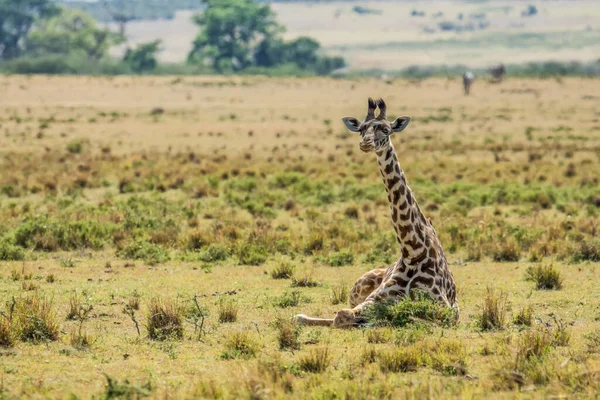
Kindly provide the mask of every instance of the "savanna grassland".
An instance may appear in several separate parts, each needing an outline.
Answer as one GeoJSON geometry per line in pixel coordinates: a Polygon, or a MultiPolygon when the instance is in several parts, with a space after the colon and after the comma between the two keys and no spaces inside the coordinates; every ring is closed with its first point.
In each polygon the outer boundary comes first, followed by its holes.
{"type": "Polygon", "coordinates": [[[463,97],[460,79],[411,81],[239,78],[80,78],[3,76],[0,85],[0,398],[46,397],[285,398],[399,398],[595,396],[600,388],[600,189],[600,81],[591,79],[509,79],[499,85],[477,80],[471,97],[463,97]],[[429,321],[438,314],[421,301],[374,312],[370,326],[347,330],[300,327],[291,322],[291,315],[331,316],[347,304],[347,290],[364,271],[391,264],[399,253],[389,218],[388,204],[373,155],[359,152],[358,138],[344,130],[341,116],[364,117],[367,96],[384,97],[392,117],[403,113],[414,118],[407,129],[393,138],[398,157],[423,211],[431,218],[444,247],[458,287],[461,314],[457,324],[429,321]]]}

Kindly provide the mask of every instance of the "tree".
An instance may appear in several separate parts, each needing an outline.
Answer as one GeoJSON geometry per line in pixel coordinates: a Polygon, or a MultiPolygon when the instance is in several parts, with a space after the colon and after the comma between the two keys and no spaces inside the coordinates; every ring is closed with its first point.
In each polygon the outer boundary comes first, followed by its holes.
{"type": "Polygon", "coordinates": [[[205,0],[206,8],[203,14],[194,16],[194,21],[202,29],[193,43],[193,47],[188,57],[189,61],[194,63],[207,63],[220,72],[232,70],[236,71],[241,70],[253,64],[254,50],[260,42],[265,45],[284,29],[275,20],[275,16],[268,5],[263,5],[251,0],[205,0]]]}
{"type": "Polygon", "coordinates": [[[318,57],[317,52],[321,45],[314,39],[307,37],[300,37],[287,44],[286,49],[286,59],[295,63],[302,68],[307,68],[316,64],[318,57]]]}
{"type": "Polygon", "coordinates": [[[105,29],[98,28],[96,20],[91,15],[79,10],[62,7],[59,14],[45,19],[41,19],[37,21],[25,41],[27,52],[34,55],[53,54],[74,54],[83,55],[95,61],[105,56],[111,46],[118,43],[122,40],[122,36],[105,29]]]}
{"type": "Polygon", "coordinates": [[[22,52],[25,39],[37,19],[51,16],[57,13],[58,9],[52,0],[0,0],[0,59],[11,59],[19,56],[22,52]]]}
{"type": "Polygon", "coordinates": [[[124,61],[129,64],[132,70],[137,73],[141,73],[153,70],[157,67],[156,53],[160,51],[161,40],[157,40],[152,42],[140,44],[134,50],[128,49],[124,57],[124,61]]]}

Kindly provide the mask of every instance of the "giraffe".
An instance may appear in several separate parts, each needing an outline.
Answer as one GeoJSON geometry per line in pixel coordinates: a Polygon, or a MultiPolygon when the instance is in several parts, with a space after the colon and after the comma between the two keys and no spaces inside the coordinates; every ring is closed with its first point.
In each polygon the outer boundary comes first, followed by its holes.
{"type": "Polygon", "coordinates": [[[341,328],[353,326],[357,323],[362,312],[368,307],[376,302],[397,300],[410,295],[410,289],[419,289],[428,293],[440,303],[459,312],[455,283],[439,240],[430,220],[426,218],[419,207],[400,167],[393,144],[390,139],[391,134],[405,129],[411,121],[411,117],[401,116],[390,122],[386,119],[386,105],[382,98],[376,101],[369,97],[367,115],[363,123],[354,117],[346,117],[342,119],[349,131],[360,133],[361,139],[359,146],[364,153],[375,153],[380,171],[390,204],[392,222],[401,253],[400,258],[386,269],[377,269],[366,273],[356,282],[350,295],[351,307],[338,311],[333,319],[308,317],[302,314],[296,316],[299,323],[309,325],[333,326],[341,328]],[[375,111],[378,107],[380,112],[376,118],[375,111]]]}
{"type": "Polygon", "coordinates": [[[488,69],[492,78],[491,82],[494,83],[500,83],[503,79],[504,75],[505,77],[506,71],[505,67],[503,64],[499,64],[493,66],[488,69]]]}
{"type": "Polygon", "coordinates": [[[462,76],[465,95],[469,95],[471,86],[473,83],[475,79],[475,77],[473,73],[469,71],[466,71],[462,76]]]}

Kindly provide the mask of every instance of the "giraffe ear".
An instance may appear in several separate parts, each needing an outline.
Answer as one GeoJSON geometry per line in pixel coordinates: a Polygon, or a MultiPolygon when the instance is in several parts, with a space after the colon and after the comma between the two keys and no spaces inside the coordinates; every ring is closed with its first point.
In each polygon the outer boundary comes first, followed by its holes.
{"type": "Polygon", "coordinates": [[[410,117],[406,116],[400,116],[393,121],[391,125],[391,128],[393,132],[399,132],[405,129],[409,123],[411,119],[410,117]]]}
{"type": "Polygon", "coordinates": [[[357,119],[352,117],[345,117],[341,119],[345,125],[350,131],[355,132],[359,132],[359,128],[362,123],[357,119]]]}

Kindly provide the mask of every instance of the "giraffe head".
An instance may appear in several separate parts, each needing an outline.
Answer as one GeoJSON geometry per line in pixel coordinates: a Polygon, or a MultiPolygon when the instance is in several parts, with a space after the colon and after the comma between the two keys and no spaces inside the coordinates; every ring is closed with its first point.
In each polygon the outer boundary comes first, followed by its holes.
{"type": "Polygon", "coordinates": [[[369,97],[367,116],[363,122],[353,117],[344,117],[342,120],[348,129],[353,132],[360,132],[361,137],[360,148],[362,152],[375,152],[384,150],[389,146],[390,140],[389,138],[392,133],[404,130],[409,123],[411,118],[406,116],[400,116],[390,123],[386,118],[386,105],[383,99],[374,100],[369,97]],[[379,107],[379,114],[375,116],[375,109],[379,107]]]}
{"type": "Polygon", "coordinates": [[[356,315],[352,309],[343,309],[339,311],[335,315],[333,322],[333,326],[337,328],[343,328],[352,327],[356,320],[356,315]]]}

